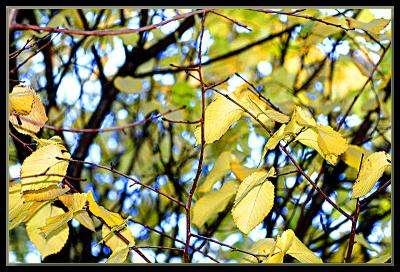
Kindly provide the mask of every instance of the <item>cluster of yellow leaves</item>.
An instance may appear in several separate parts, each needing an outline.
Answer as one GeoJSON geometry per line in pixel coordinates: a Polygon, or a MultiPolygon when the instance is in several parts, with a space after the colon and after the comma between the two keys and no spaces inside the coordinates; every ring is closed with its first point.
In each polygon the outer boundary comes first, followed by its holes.
{"type": "Polygon", "coordinates": [[[70,188],[61,184],[66,174],[71,155],[68,152],[59,136],[54,136],[49,139],[39,139],[35,134],[42,126],[36,124],[44,124],[47,120],[43,105],[39,97],[31,87],[17,86],[9,96],[9,111],[10,121],[19,132],[30,135],[37,143],[37,149],[22,162],[20,182],[10,182],[8,193],[9,200],[8,221],[10,230],[25,222],[27,233],[29,238],[39,251],[42,259],[49,255],[57,253],[64,247],[69,235],[68,222],[74,218],[85,227],[95,232],[95,224],[88,211],[105,222],[102,228],[103,241],[113,252],[108,262],[124,262],[131,247],[135,244],[133,236],[124,219],[118,214],[109,211],[95,202],[92,193],[77,193],[69,194],[70,188]],[[63,203],[67,210],[52,205],[53,200],[59,200],[63,203]],[[129,241],[128,245],[118,237],[113,234],[117,231],[129,241]],[[36,122],[35,124],[19,119],[14,113],[25,117],[36,122]]]}
{"type": "MultiPolygon", "coordinates": [[[[250,251],[256,254],[264,254],[269,257],[260,257],[263,263],[283,263],[283,259],[286,254],[291,256],[297,260],[302,263],[322,263],[322,259],[318,257],[301,242],[295,235],[294,230],[288,229],[281,234],[283,235],[277,236],[276,240],[269,238],[258,240],[253,246],[250,251]]],[[[255,257],[251,257],[248,261],[253,262],[257,261],[255,257]]]]}
{"type": "Polygon", "coordinates": [[[33,89],[27,86],[15,86],[12,91],[9,95],[9,120],[13,125],[17,131],[23,134],[33,135],[38,132],[48,119],[46,115],[45,110],[40,98],[33,89]],[[13,113],[23,116],[24,119],[18,117],[13,113]],[[25,118],[33,121],[36,123],[28,122],[25,118]]]}

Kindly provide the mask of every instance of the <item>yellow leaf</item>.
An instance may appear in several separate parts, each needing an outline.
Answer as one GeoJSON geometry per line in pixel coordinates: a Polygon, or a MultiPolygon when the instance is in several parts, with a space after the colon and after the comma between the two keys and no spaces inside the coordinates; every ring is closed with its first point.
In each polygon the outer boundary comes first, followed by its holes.
{"type": "Polygon", "coordinates": [[[46,202],[26,201],[23,198],[21,191],[21,183],[10,183],[9,188],[8,198],[9,202],[8,210],[9,230],[13,229],[20,224],[30,219],[46,202]]]}
{"type": "Polygon", "coordinates": [[[204,182],[199,188],[199,192],[209,192],[212,188],[216,181],[219,180],[224,177],[229,170],[230,170],[231,152],[229,151],[223,151],[219,156],[215,162],[214,166],[210,172],[207,176],[204,182]]]}
{"type": "MultiPolygon", "coordinates": [[[[27,90],[32,93],[33,97],[34,97],[33,102],[31,109],[28,114],[24,115],[23,117],[38,123],[43,124],[48,120],[45,110],[40,98],[33,89],[27,86],[25,90],[27,90]]],[[[38,132],[43,125],[34,124],[25,120],[22,120],[22,118],[18,118],[10,112],[9,115],[9,120],[13,125],[17,131],[23,134],[32,135],[38,132]]],[[[25,111],[30,107],[21,106],[18,102],[16,106],[14,100],[14,104],[11,108],[15,107],[19,110],[25,111]]],[[[26,99],[30,101],[30,98],[26,99]]]]}
{"type": "Polygon", "coordinates": [[[40,228],[40,229],[46,238],[69,222],[73,218],[73,214],[70,210],[68,212],[53,216],[47,219],[46,224],[46,225],[40,228]]]}
{"type": "MultiPolygon", "coordinates": [[[[102,236],[106,245],[113,251],[117,250],[117,249],[122,247],[126,247],[127,245],[123,240],[114,233],[110,233],[110,228],[104,224],[102,226],[102,236]]],[[[129,246],[134,246],[135,244],[134,238],[128,226],[122,229],[122,230],[118,232],[129,241],[129,246]]]]}
{"type": "Polygon", "coordinates": [[[34,134],[33,139],[38,143],[38,147],[40,148],[44,146],[52,144],[56,144],[63,145],[63,142],[60,136],[56,135],[51,137],[52,138],[47,139],[37,138],[34,134]]]}
{"type": "Polygon", "coordinates": [[[35,150],[31,155],[26,158],[22,164],[21,171],[21,177],[27,176],[40,175],[36,177],[26,178],[21,179],[22,187],[22,191],[33,190],[37,190],[52,186],[62,181],[63,177],[66,173],[68,166],[68,161],[59,160],[55,157],[63,157],[69,159],[71,155],[67,152],[61,152],[65,150],[63,146],[55,144],[51,144],[35,150]],[[61,176],[52,176],[46,175],[39,176],[42,174],[52,174],[63,175],[61,176]]]}
{"type": "Polygon", "coordinates": [[[231,169],[232,171],[237,178],[241,181],[242,181],[248,176],[257,170],[256,168],[250,168],[246,167],[241,164],[237,162],[232,162],[230,163],[231,169]]]}
{"type": "Polygon", "coordinates": [[[324,154],[325,156],[332,155],[336,158],[339,154],[340,155],[346,151],[348,147],[348,145],[346,141],[341,135],[341,134],[333,130],[333,128],[329,126],[322,126],[318,125],[317,127],[318,135],[318,139],[317,139],[319,147],[324,154]]]}
{"type": "Polygon", "coordinates": [[[20,86],[20,85],[14,87],[12,92],[9,95],[9,109],[10,111],[14,111],[19,114],[24,115],[26,115],[30,113],[32,109],[32,107],[34,100],[34,93],[29,86],[20,86]]]}
{"type": "Polygon", "coordinates": [[[316,127],[317,125],[315,121],[310,112],[298,106],[296,106],[294,114],[294,118],[296,121],[298,125],[306,127],[316,127]]]}
{"type": "Polygon", "coordinates": [[[95,228],[95,226],[93,220],[90,216],[87,211],[83,210],[75,212],[74,213],[74,217],[77,221],[90,230],[94,232],[96,231],[95,228]]]}
{"type": "Polygon", "coordinates": [[[313,129],[309,128],[299,134],[295,139],[305,145],[314,149],[323,157],[324,157],[324,154],[320,148],[318,144],[318,133],[313,129]]]}
{"type": "Polygon", "coordinates": [[[60,208],[55,207],[49,204],[47,204],[42,208],[27,222],[26,227],[27,233],[29,238],[41,254],[42,260],[47,256],[53,254],[58,253],[64,246],[68,238],[69,234],[69,229],[67,224],[65,224],[46,239],[40,231],[40,228],[46,226],[46,220],[51,217],[62,214],[65,212],[60,208]]]}
{"type": "Polygon", "coordinates": [[[284,232],[280,241],[284,243],[282,244],[279,243],[278,238],[277,241],[277,246],[281,248],[283,252],[293,257],[302,263],[323,263],[321,259],[317,256],[295,236],[293,230],[289,229],[285,231],[284,232]]]}
{"type": "Polygon", "coordinates": [[[357,198],[361,197],[370,192],[376,183],[385,171],[386,167],[391,165],[391,163],[389,155],[382,151],[380,152],[376,152],[367,157],[363,163],[358,176],[353,186],[353,190],[351,198],[357,198]]]}
{"type": "Polygon", "coordinates": [[[131,249],[127,246],[125,247],[119,248],[114,251],[113,252],[107,260],[106,263],[124,263],[127,257],[130,250],[131,249]]]}
{"type": "Polygon", "coordinates": [[[117,226],[125,222],[124,221],[124,220],[120,214],[108,211],[108,210],[103,207],[98,205],[94,199],[92,192],[93,191],[89,191],[87,194],[87,200],[89,204],[89,208],[90,212],[94,214],[97,218],[98,217],[102,218],[107,225],[112,228],[112,227],[117,226]]]}
{"type": "Polygon", "coordinates": [[[368,263],[373,263],[378,264],[378,263],[382,264],[380,263],[385,263],[390,259],[392,258],[392,254],[388,253],[383,255],[382,255],[372,259],[367,262],[368,263]]]}
{"type": "MultiPolygon", "coordinates": [[[[352,167],[358,170],[360,166],[360,163],[361,159],[363,153],[364,155],[365,156],[367,153],[367,151],[363,148],[359,146],[355,145],[348,145],[348,148],[345,153],[344,153],[342,158],[345,163],[351,167],[352,167]]],[[[363,161],[366,158],[364,157],[363,161]]]]}
{"type": "Polygon", "coordinates": [[[122,77],[119,76],[115,78],[114,82],[114,86],[119,90],[122,92],[131,93],[136,93],[141,92],[142,88],[142,82],[140,79],[136,79],[130,76],[122,77]]]}
{"type": "Polygon", "coordinates": [[[270,137],[264,147],[263,152],[261,157],[261,161],[263,160],[269,150],[273,150],[279,143],[285,135],[285,131],[286,125],[284,124],[282,124],[278,130],[270,137]]]}
{"type": "Polygon", "coordinates": [[[229,181],[224,183],[222,187],[217,191],[208,193],[203,196],[197,201],[193,207],[193,211],[192,222],[199,227],[202,227],[207,220],[211,218],[218,213],[224,210],[231,200],[236,193],[238,186],[234,181],[229,181]]]}
{"type": "Polygon", "coordinates": [[[67,186],[63,186],[53,185],[51,186],[37,190],[27,190],[23,192],[23,196],[24,201],[45,201],[54,199],[62,195],[63,195],[71,189],[67,186]]]}
{"type": "Polygon", "coordinates": [[[86,203],[87,195],[86,193],[75,193],[73,194],[63,195],[59,197],[59,200],[63,202],[63,203],[67,208],[73,212],[76,212],[82,210],[86,203]]]}
{"type": "Polygon", "coordinates": [[[272,109],[270,109],[265,111],[265,115],[272,120],[277,122],[280,123],[287,123],[289,120],[290,119],[289,116],[286,115],[272,109]]]}
{"type": "MultiPolygon", "coordinates": [[[[232,124],[239,120],[243,111],[240,107],[235,104],[222,96],[218,96],[217,98],[208,105],[205,111],[204,131],[205,143],[208,144],[212,143],[220,139],[226,132],[232,124]]],[[[196,145],[201,144],[201,126],[197,126],[194,132],[196,139],[196,145]]]]}
{"type": "Polygon", "coordinates": [[[270,211],[274,203],[274,186],[268,179],[270,172],[266,174],[264,171],[257,171],[248,176],[240,185],[236,195],[235,202],[232,212],[233,218],[236,225],[240,230],[246,234],[256,227],[265,217],[270,211]]]}
{"type": "Polygon", "coordinates": [[[283,258],[285,254],[283,252],[279,252],[269,257],[268,258],[266,262],[267,263],[283,263],[283,258]]]}

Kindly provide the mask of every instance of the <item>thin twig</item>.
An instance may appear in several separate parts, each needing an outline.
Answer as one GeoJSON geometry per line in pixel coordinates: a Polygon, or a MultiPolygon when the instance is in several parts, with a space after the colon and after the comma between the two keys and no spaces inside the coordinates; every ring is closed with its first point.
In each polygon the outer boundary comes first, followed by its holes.
{"type": "Polygon", "coordinates": [[[346,118],[350,112],[355,103],[362,93],[368,84],[372,79],[375,72],[382,61],[386,53],[390,47],[391,43],[389,43],[387,47],[385,47],[379,60],[378,61],[374,66],[368,78],[362,87],[358,92],[354,98],[346,112],[339,123],[338,124],[336,128],[336,131],[340,131],[339,130],[343,124],[346,118]]]}
{"type": "Polygon", "coordinates": [[[94,36],[105,36],[122,35],[141,32],[145,31],[149,31],[151,30],[167,24],[173,21],[179,20],[196,14],[200,14],[210,10],[208,9],[202,9],[179,15],[165,21],[155,24],[134,29],[106,30],[85,30],[63,29],[48,27],[42,27],[34,25],[24,24],[13,24],[10,26],[10,30],[31,30],[42,31],[52,33],[59,33],[75,35],[94,36]]]}
{"type": "Polygon", "coordinates": [[[28,150],[32,153],[33,151],[33,149],[29,147],[29,145],[21,140],[15,135],[10,131],[9,134],[13,139],[22,145],[28,150]]]}
{"type": "Polygon", "coordinates": [[[71,129],[59,127],[56,127],[32,120],[24,116],[18,114],[14,112],[11,112],[12,115],[17,116],[22,120],[26,121],[35,125],[43,127],[52,130],[57,131],[61,131],[77,133],[99,133],[117,131],[121,131],[125,129],[134,127],[138,125],[143,124],[145,123],[177,111],[184,109],[187,106],[181,106],[181,107],[173,109],[167,111],[145,119],[135,122],[120,126],[113,127],[109,128],[99,128],[77,129],[71,129]]]}
{"type": "Polygon", "coordinates": [[[201,51],[204,31],[205,18],[207,13],[203,11],[201,25],[201,30],[199,46],[198,55],[199,63],[198,70],[199,78],[201,86],[201,116],[200,120],[201,134],[200,151],[199,160],[195,177],[194,176],[193,182],[186,205],[185,210],[186,208],[186,239],[184,255],[184,259],[185,263],[189,263],[189,246],[191,234],[190,227],[190,212],[192,201],[193,196],[196,188],[197,187],[197,183],[201,174],[203,160],[204,156],[205,140],[204,126],[205,116],[205,85],[203,81],[202,74],[202,55],[201,57],[202,49],[201,51]]]}
{"type": "Polygon", "coordinates": [[[115,169],[115,168],[108,167],[94,163],[80,160],[72,159],[68,159],[60,157],[56,157],[57,159],[67,161],[90,165],[99,168],[104,169],[124,177],[134,182],[134,184],[138,184],[144,187],[169,199],[174,202],[183,207],[185,207],[185,204],[171,196],[161,191],[141,182],[138,180],[115,169]]]}

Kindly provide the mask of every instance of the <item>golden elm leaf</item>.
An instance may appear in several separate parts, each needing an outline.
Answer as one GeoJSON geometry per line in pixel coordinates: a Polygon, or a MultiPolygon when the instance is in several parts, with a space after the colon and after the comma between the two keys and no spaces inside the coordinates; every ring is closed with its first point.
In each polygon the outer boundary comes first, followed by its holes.
{"type": "Polygon", "coordinates": [[[378,263],[380,264],[385,263],[392,258],[392,254],[390,253],[386,253],[388,254],[384,254],[375,258],[373,258],[366,263],[370,263],[374,264],[372,263],[378,264],[378,263]]]}
{"type": "Polygon", "coordinates": [[[248,233],[261,222],[270,211],[274,203],[274,186],[268,179],[270,172],[266,174],[264,171],[257,171],[248,176],[240,185],[236,195],[235,202],[232,211],[233,218],[236,225],[241,231],[247,234],[248,233]]]}
{"type": "Polygon", "coordinates": [[[258,170],[255,168],[250,168],[246,167],[239,163],[235,161],[233,162],[231,162],[230,165],[232,171],[237,178],[241,181],[242,181],[248,176],[258,170]]]}
{"type": "Polygon", "coordinates": [[[12,92],[10,93],[9,94],[9,109],[10,111],[14,111],[19,114],[23,115],[27,115],[31,112],[34,100],[34,92],[31,88],[27,86],[23,86],[19,85],[14,87],[12,92]]]}
{"type": "Polygon", "coordinates": [[[343,155],[342,158],[345,163],[351,167],[352,167],[358,170],[360,166],[360,162],[362,157],[362,154],[364,154],[364,156],[363,160],[365,160],[365,155],[367,155],[367,151],[363,148],[359,146],[349,144],[347,149],[343,155]]]}
{"type": "Polygon", "coordinates": [[[9,120],[17,131],[23,134],[32,135],[38,132],[48,119],[46,115],[45,109],[42,103],[40,98],[32,88],[26,88],[31,92],[34,97],[32,107],[28,114],[22,116],[24,118],[15,116],[10,110],[9,120]],[[22,119],[25,118],[37,122],[34,124],[22,119]]]}
{"type": "Polygon", "coordinates": [[[283,263],[283,258],[285,254],[283,252],[280,252],[276,253],[268,257],[268,260],[267,258],[266,263],[283,263]]]}
{"type": "Polygon", "coordinates": [[[293,257],[302,263],[322,263],[322,259],[317,256],[306,246],[296,237],[293,230],[289,229],[284,231],[278,242],[277,238],[277,247],[281,248],[283,252],[293,257]]]}
{"type": "MultiPolygon", "coordinates": [[[[270,255],[274,253],[276,243],[274,239],[270,238],[263,238],[265,239],[260,239],[255,242],[249,251],[256,254],[261,254],[270,255]]],[[[258,259],[253,256],[249,256],[248,259],[251,263],[258,263],[258,259]]]]}
{"type": "Polygon", "coordinates": [[[229,181],[225,183],[218,191],[208,192],[198,200],[196,202],[193,207],[192,214],[192,222],[199,227],[202,227],[207,220],[225,209],[229,203],[236,193],[238,186],[234,181],[229,181]]]}
{"type": "Polygon", "coordinates": [[[39,175],[39,176],[27,178],[23,178],[21,181],[22,185],[22,191],[33,190],[37,190],[52,186],[62,181],[66,173],[68,166],[68,161],[59,160],[57,157],[63,157],[69,159],[71,155],[67,152],[61,152],[65,150],[63,146],[56,144],[51,144],[38,149],[25,159],[22,164],[21,171],[21,175],[22,177],[26,176],[39,175]],[[56,174],[62,176],[49,176],[48,174],[56,174]],[[48,175],[40,175],[42,174],[46,174],[48,175]]]}
{"type": "Polygon", "coordinates": [[[73,194],[63,195],[59,197],[59,200],[63,202],[63,203],[67,208],[73,212],[76,212],[82,210],[86,203],[87,195],[86,193],[75,193],[73,194]]]}
{"type": "Polygon", "coordinates": [[[95,227],[93,220],[90,216],[87,211],[83,210],[79,210],[81,211],[74,212],[74,217],[77,221],[90,230],[94,232],[96,232],[95,227]]]}
{"type": "MultiPolygon", "coordinates": [[[[127,246],[126,242],[125,242],[119,237],[114,233],[113,233],[109,227],[104,224],[102,226],[102,235],[103,239],[102,241],[113,251],[117,250],[118,248],[125,247],[127,246]]],[[[133,246],[135,245],[135,241],[131,231],[128,226],[124,226],[125,222],[123,222],[120,226],[124,228],[118,232],[129,241],[129,246],[133,246]]]]}
{"type": "Polygon", "coordinates": [[[46,139],[36,137],[34,134],[32,138],[38,143],[38,148],[40,148],[47,145],[54,144],[58,144],[63,146],[63,142],[60,136],[56,135],[51,137],[52,138],[46,139]]]}
{"type": "Polygon", "coordinates": [[[102,218],[107,225],[112,228],[112,227],[117,226],[124,223],[124,220],[120,214],[109,211],[103,207],[97,204],[93,196],[92,191],[87,192],[87,200],[89,204],[89,209],[91,213],[97,217],[98,217],[102,218]]]}
{"type": "Polygon", "coordinates": [[[265,111],[265,115],[272,120],[277,122],[280,123],[285,123],[289,122],[290,119],[289,116],[286,115],[275,110],[271,109],[265,111]]]}
{"type": "Polygon", "coordinates": [[[269,150],[273,150],[279,143],[283,138],[285,135],[284,136],[286,125],[284,124],[282,124],[278,130],[270,137],[264,147],[263,152],[261,157],[261,161],[263,161],[265,157],[269,150]]]}
{"type": "Polygon", "coordinates": [[[346,141],[347,140],[343,138],[339,132],[335,131],[332,127],[328,126],[322,126],[318,125],[317,128],[318,136],[317,140],[320,148],[322,152],[326,155],[332,155],[336,156],[340,155],[346,151],[348,147],[348,145],[346,141]]]}
{"type": "Polygon", "coordinates": [[[42,260],[49,255],[57,253],[63,248],[68,238],[69,234],[69,229],[67,223],[62,226],[50,236],[46,237],[41,233],[40,228],[44,227],[48,218],[59,215],[64,213],[63,209],[55,207],[50,204],[47,204],[43,207],[27,222],[26,227],[27,233],[29,238],[41,254],[42,260]]]}
{"type": "MultiPolygon", "coordinates": [[[[220,139],[224,135],[231,125],[232,125],[238,120],[239,120],[243,111],[241,108],[234,103],[224,97],[219,95],[218,97],[207,106],[205,112],[204,131],[205,143],[210,144],[220,139]]],[[[201,126],[197,126],[194,132],[196,139],[196,145],[201,144],[201,126]]]]}
{"type": "Polygon", "coordinates": [[[20,224],[30,219],[46,202],[29,201],[25,201],[22,194],[21,189],[21,183],[13,182],[9,184],[9,189],[8,198],[9,202],[8,208],[8,212],[9,230],[13,229],[20,224]]]}
{"type": "Polygon", "coordinates": [[[23,192],[23,196],[24,201],[45,201],[55,199],[60,196],[63,195],[71,189],[67,186],[63,186],[53,185],[51,186],[37,190],[27,190],[23,192]]]}
{"type": "Polygon", "coordinates": [[[201,186],[199,187],[198,191],[201,192],[207,192],[211,191],[212,188],[216,181],[222,179],[230,169],[230,164],[231,158],[232,156],[230,151],[224,151],[218,156],[212,169],[201,186]]]}
{"type": "Polygon", "coordinates": [[[113,263],[117,264],[120,263],[124,263],[127,258],[128,254],[130,250],[129,246],[125,246],[125,247],[118,248],[113,251],[113,252],[107,260],[106,263],[113,263]]]}
{"type": "Polygon", "coordinates": [[[388,160],[388,154],[382,151],[376,152],[368,156],[363,163],[358,176],[353,186],[353,190],[351,198],[357,198],[361,197],[370,192],[376,183],[385,171],[386,167],[391,165],[391,161],[388,160]]]}
{"type": "Polygon", "coordinates": [[[309,111],[298,106],[296,106],[294,114],[294,118],[296,121],[298,125],[308,127],[316,127],[317,125],[314,119],[309,111]]]}
{"type": "Polygon", "coordinates": [[[114,86],[119,90],[122,92],[129,93],[136,93],[141,91],[142,89],[142,83],[141,79],[136,79],[130,76],[123,77],[117,76],[114,81],[114,86]]]}
{"type": "Polygon", "coordinates": [[[48,237],[55,232],[60,228],[61,228],[71,220],[72,220],[73,216],[73,211],[69,211],[64,213],[47,218],[46,225],[42,227],[39,228],[46,238],[48,237]]]}

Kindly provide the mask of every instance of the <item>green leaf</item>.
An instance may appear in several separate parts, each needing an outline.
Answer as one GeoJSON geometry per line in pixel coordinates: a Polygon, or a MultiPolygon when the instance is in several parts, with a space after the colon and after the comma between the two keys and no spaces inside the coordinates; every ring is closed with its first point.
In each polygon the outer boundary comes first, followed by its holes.
{"type": "Polygon", "coordinates": [[[175,84],[172,88],[172,98],[171,100],[172,104],[177,105],[175,106],[180,106],[184,105],[189,108],[191,107],[190,104],[191,101],[194,101],[195,97],[195,90],[189,85],[187,81],[180,81],[175,84]]]}
{"type": "Polygon", "coordinates": [[[353,190],[351,198],[358,198],[363,196],[369,193],[384,172],[387,166],[391,165],[390,155],[382,151],[380,152],[376,152],[367,157],[363,163],[358,176],[353,186],[353,190]]]}
{"type": "Polygon", "coordinates": [[[202,227],[207,220],[211,218],[218,213],[223,211],[229,203],[236,193],[238,186],[234,181],[229,181],[224,183],[222,187],[217,191],[207,193],[198,200],[193,207],[193,216],[192,222],[199,227],[202,227]]]}
{"type": "Polygon", "coordinates": [[[130,76],[122,77],[119,76],[115,78],[114,82],[114,86],[119,90],[122,92],[129,93],[136,93],[141,92],[142,88],[142,83],[141,79],[136,79],[130,76]]]}
{"type": "Polygon", "coordinates": [[[212,169],[208,175],[207,175],[206,179],[203,184],[199,187],[199,192],[207,192],[211,191],[212,188],[216,181],[222,179],[230,169],[231,156],[232,156],[230,151],[225,151],[220,154],[220,155],[215,162],[215,163],[212,169]]]}
{"type": "Polygon", "coordinates": [[[236,195],[235,202],[232,212],[233,218],[236,225],[240,230],[246,234],[248,233],[261,222],[270,211],[274,203],[274,186],[268,179],[270,171],[267,175],[264,171],[257,171],[246,178],[240,185],[236,195]]]}

